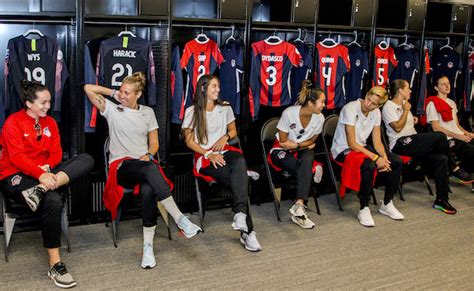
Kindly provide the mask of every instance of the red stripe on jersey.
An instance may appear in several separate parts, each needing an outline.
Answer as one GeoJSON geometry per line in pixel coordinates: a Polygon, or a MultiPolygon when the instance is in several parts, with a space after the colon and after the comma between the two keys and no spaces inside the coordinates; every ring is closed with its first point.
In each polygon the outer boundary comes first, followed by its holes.
{"type": "Polygon", "coordinates": [[[381,86],[385,88],[388,84],[389,80],[389,76],[390,76],[394,68],[398,66],[398,62],[396,59],[394,51],[392,47],[388,47],[387,49],[383,49],[378,45],[374,49],[375,61],[375,67],[372,84],[375,85],[381,86]]]}

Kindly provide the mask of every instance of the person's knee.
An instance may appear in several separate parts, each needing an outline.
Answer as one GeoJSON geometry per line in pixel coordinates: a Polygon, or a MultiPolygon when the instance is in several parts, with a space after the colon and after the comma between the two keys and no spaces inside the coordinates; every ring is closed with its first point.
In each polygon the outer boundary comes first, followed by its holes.
{"type": "Polygon", "coordinates": [[[43,206],[44,209],[50,211],[59,211],[62,209],[64,202],[61,194],[55,191],[48,191],[45,195],[42,202],[43,206]]]}
{"type": "Polygon", "coordinates": [[[403,166],[403,162],[399,156],[396,156],[394,155],[390,157],[390,161],[391,165],[390,165],[392,170],[401,169],[403,166]]]}
{"type": "Polygon", "coordinates": [[[87,170],[87,172],[91,171],[94,165],[94,160],[92,156],[86,153],[83,153],[79,155],[78,158],[82,162],[84,166],[87,170]]]}

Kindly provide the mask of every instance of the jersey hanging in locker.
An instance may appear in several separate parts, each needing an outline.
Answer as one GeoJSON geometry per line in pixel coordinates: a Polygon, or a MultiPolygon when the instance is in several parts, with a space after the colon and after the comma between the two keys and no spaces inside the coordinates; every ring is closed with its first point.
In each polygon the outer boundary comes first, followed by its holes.
{"type": "Polygon", "coordinates": [[[11,114],[23,108],[23,104],[21,100],[21,81],[26,79],[30,81],[38,81],[47,87],[52,95],[51,105],[52,107],[52,114],[58,121],[60,116],[62,91],[64,87],[65,82],[68,77],[68,72],[64,62],[63,54],[56,40],[46,36],[43,36],[37,39],[28,39],[22,35],[9,40],[6,53],[4,70],[5,82],[4,108],[7,114],[11,114]]]}
{"type": "Polygon", "coordinates": [[[124,78],[131,75],[136,72],[143,72],[146,76],[147,86],[142,98],[139,99],[140,103],[144,102],[147,106],[155,106],[157,102],[156,99],[156,87],[155,68],[152,49],[150,42],[144,39],[138,37],[116,36],[109,39],[102,41],[100,46],[99,53],[97,60],[97,65],[96,72],[99,84],[109,88],[119,89],[124,78]]]}
{"type": "Polygon", "coordinates": [[[332,109],[344,107],[345,101],[345,91],[343,79],[344,75],[350,70],[350,63],[348,49],[344,46],[336,43],[335,45],[327,46],[321,43],[317,43],[316,48],[316,86],[320,87],[325,92],[326,98],[326,109],[332,109]]]}
{"type": "Polygon", "coordinates": [[[258,117],[260,105],[275,107],[289,105],[291,102],[290,73],[292,66],[296,66],[300,64],[301,56],[295,46],[287,42],[281,40],[275,43],[262,40],[252,44],[250,83],[250,88],[249,97],[251,116],[255,121],[258,117]]]}
{"type": "Polygon", "coordinates": [[[238,41],[230,40],[222,47],[222,54],[225,61],[221,64],[220,71],[220,83],[221,88],[220,95],[221,100],[228,101],[231,105],[235,114],[240,115],[241,114],[240,103],[240,91],[243,72],[243,61],[242,46],[238,41]]]}
{"type": "Polygon", "coordinates": [[[179,47],[174,43],[172,48],[171,69],[171,94],[172,98],[171,105],[171,122],[177,124],[181,124],[184,117],[184,101],[183,82],[183,78],[180,63],[180,54],[179,47]]]}
{"type": "Polygon", "coordinates": [[[350,62],[350,70],[345,78],[345,82],[346,96],[345,103],[347,103],[361,98],[362,92],[363,81],[365,76],[368,72],[368,58],[367,51],[361,47],[355,44],[348,46],[350,62]]]}
{"type": "Polygon", "coordinates": [[[393,48],[389,46],[386,48],[382,48],[380,44],[375,46],[374,52],[375,60],[374,62],[375,66],[372,78],[372,86],[381,86],[386,88],[389,82],[389,77],[398,64],[393,48]]]}
{"type": "Polygon", "coordinates": [[[433,55],[430,62],[432,67],[432,80],[433,84],[440,76],[445,76],[449,79],[451,86],[451,90],[448,96],[453,100],[457,102],[455,91],[457,79],[458,75],[462,69],[462,63],[459,54],[450,47],[447,47],[440,50],[433,55]]]}
{"type": "Polygon", "coordinates": [[[395,54],[399,65],[395,69],[392,75],[392,80],[398,79],[402,79],[407,81],[412,88],[416,72],[418,72],[418,63],[419,59],[418,57],[418,53],[416,49],[407,45],[405,46],[400,46],[395,49],[395,54]]]}
{"type": "Polygon", "coordinates": [[[291,99],[292,97],[291,103],[294,104],[298,98],[298,95],[301,89],[303,80],[307,80],[311,79],[311,75],[312,67],[313,60],[311,51],[308,45],[307,45],[302,42],[298,41],[294,43],[302,58],[298,67],[293,67],[291,70],[291,99]]]}
{"type": "Polygon", "coordinates": [[[185,91],[185,98],[184,103],[185,109],[191,105],[194,95],[195,88],[198,80],[202,75],[214,73],[216,69],[224,60],[222,55],[216,42],[210,39],[202,41],[194,39],[186,43],[181,60],[181,68],[186,69],[188,76],[185,91]]]}

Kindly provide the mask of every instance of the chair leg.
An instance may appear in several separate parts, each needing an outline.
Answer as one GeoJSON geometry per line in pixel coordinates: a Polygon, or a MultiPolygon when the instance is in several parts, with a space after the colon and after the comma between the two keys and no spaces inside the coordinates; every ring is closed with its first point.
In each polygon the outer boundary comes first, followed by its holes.
{"type": "Polygon", "coordinates": [[[8,250],[11,238],[16,220],[16,219],[11,217],[7,214],[4,214],[4,220],[3,224],[4,238],[5,238],[4,243],[5,249],[4,247],[5,257],[5,261],[7,262],[9,261],[8,250]]]}
{"type": "Polygon", "coordinates": [[[195,178],[195,182],[196,192],[198,203],[199,208],[200,224],[202,230],[204,231],[203,223],[204,219],[204,210],[202,197],[201,193],[199,189],[199,183],[197,179],[198,178],[195,178]]]}
{"type": "Polygon", "coordinates": [[[341,187],[338,187],[336,179],[333,168],[331,163],[332,163],[330,159],[327,156],[326,158],[330,174],[331,179],[333,184],[335,188],[335,194],[338,205],[340,211],[343,211],[341,200],[339,196],[339,188],[341,187]]]}
{"type": "Polygon", "coordinates": [[[122,208],[120,205],[117,210],[117,217],[113,220],[112,221],[112,232],[114,247],[116,248],[118,247],[117,240],[117,230],[119,222],[121,217],[122,208]]]}
{"type": "Polygon", "coordinates": [[[280,207],[281,201],[281,193],[282,189],[281,188],[277,188],[273,190],[274,198],[275,209],[276,211],[278,221],[282,222],[281,217],[280,207]]]}
{"type": "Polygon", "coordinates": [[[172,240],[171,232],[170,230],[170,226],[169,215],[166,209],[162,203],[158,201],[157,204],[157,206],[162,217],[167,227],[168,235],[169,240],[172,240]]]}
{"type": "Polygon", "coordinates": [[[424,181],[426,185],[430,195],[433,196],[434,196],[432,189],[430,184],[429,183],[428,178],[425,174],[424,179],[424,181]]]}
{"type": "Polygon", "coordinates": [[[310,191],[312,191],[313,196],[315,204],[315,205],[317,212],[318,215],[322,215],[321,214],[320,210],[317,195],[318,197],[314,184],[312,188],[310,191]]]}
{"type": "Polygon", "coordinates": [[[64,235],[66,239],[67,249],[69,254],[71,251],[70,242],[68,224],[68,217],[67,212],[65,207],[63,207],[61,217],[61,228],[64,235]]]}
{"type": "Polygon", "coordinates": [[[399,196],[400,194],[400,199],[403,201],[405,201],[403,194],[403,189],[401,184],[399,184],[398,188],[399,196]]]}

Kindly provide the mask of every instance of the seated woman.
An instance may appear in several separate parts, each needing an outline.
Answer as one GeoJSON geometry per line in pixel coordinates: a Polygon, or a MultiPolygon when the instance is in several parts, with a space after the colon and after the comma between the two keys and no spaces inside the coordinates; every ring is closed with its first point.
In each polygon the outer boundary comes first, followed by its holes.
{"type": "Polygon", "coordinates": [[[448,139],[451,151],[460,160],[463,167],[469,174],[464,176],[460,175],[455,176],[463,183],[468,184],[473,182],[472,176],[471,176],[474,170],[474,133],[468,131],[461,127],[458,121],[457,114],[458,110],[455,102],[448,97],[451,87],[449,80],[446,76],[442,76],[436,80],[434,88],[437,92],[436,96],[427,97],[426,104],[427,102],[426,111],[427,121],[431,124],[433,131],[444,133],[448,139]]]}
{"type": "Polygon", "coordinates": [[[105,205],[114,215],[124,192],[116,192],[117,186],[128,188],[134,188],[139,185],[142,202],[143,226],[143,245],[142,268],[154,268],[156,264],[153,248],[153,240],[158,217],[157,200],[161,202],[187,238],[191,238],[202,230],[190,221],[178,208],[171,194],[170,187],[167,183],[158,165],[154,162],[153,157],[158,151],[158,126],[155,114],[152,108],[138,104],[138,100],[142,95],[146,82],[144,73],[138,72],[123,79],[119,92],[111,89],[96,85],[85,85],[84,89],[89,99],[106,119],[108,124],[110,141],[109,175],[104,196],[105,205]],[[103,96],[109,96],[115,99],[121,104],[117,105],[103,96]]]}
{"type": "Polygon", "coordinates": [[[62,151],[57,123],[47,113],[51,106],[51,95],[46,86],[36,82],[22,81],[22,98],[25,109],[12,114],[7,119],[3,128],[3,150],[0,161],[0,184],[2,191],[5,196],[18,202],[27,204],[33,212],[39,212],[41,219],[43,244],[48,250],[50,268],[47,274],[58,287],[69,288],[75,286],[76,282],[68,272],[65,265],[61,260],[59,249],[61,242],[61,219],[64,200],[63,194],[64,186],[76,180],[91,171],[94,161],[88,154],[82,154],[62,163],[62,151]]]}
{"type": "Polygon", "coordinates": [[[373,194],[373,187],[374,175],[378,173],[383,178],[385,187],[385,196],[379,208],[380,213],[396,220],[401,220],[405,218],[395,207],[392,200],[398,188],[402,167],[402,161],[397,155],[386,152],[381,139],[381,114],[379,108],[385,103],[388,98],[388,93],[383,87],[375,86],[368,91],[364,99],[356,100],[348,103],[342,108],[336,130],[331,150],[332,156],[339,162],[343,162],[343,172],[346,165],[358,165],[350,178],[355,181],[357,187],[360,185],[358,193],[360,200],[360,209],[358,215],[359,222],[364,226],[371,227],[375,225],[369,207],[370,198],[373,194]],[[373,146],[367,145],[367,138],[372,137],[373,146]],[[359,175],[360,181],[355,180],[359,175]],[[355,170],[359,167],[360,171],[355,170]]]}
{"type": "Polygon", "coordinates": [[[325,119],[321,112],[325,105],[325,96],[323,90],[313,88],[310,80],[304,80],[302,86],[297,103],[298,104],[285,109],[277,125],[278,131],[274,145],[270,151],[271,163],[275,166],[288,172],[297,179],[297,192],[296,201],[290,209],[290,212],[292,221],[301,227],[307,229],[312,229],[315,225],[308,217],[305,210],[305,203],[308,199],[313,173],[314,173],[313,179],[315,183],[320,183],[322,176],[322,166],[314,162],[314,149],[316,140],[322,129],[325,119]]]}
{"type": "Polygon", "coordinates": [[[182,127],[185,138],[186,145],[196,153],[196,170],[198,174],[212,177],[215,181],[231,188],[233,196],[233,212],[235,213],[232,225],[233,229],[241,232],[240,241],[248,251],[260,251],[261,247],[256,237],[250,217],[247,212],[248,198],[248,182],[246,162],[240,150],[228,145],[228,141],[236,137],[237,133],[234,114],[230,105],[224,103],[218,99],[220,88],[219,80],[216,76],[202,75],[197,84],[193,105],[186,109],[182,127]]]}
{"type": "Polygon", "coordinates": [[[449,182],[449,171],[452,171],[455,176],[462,178],[469,174],[455,164],[449,152],[449,145],[445,135],[439,132],[417,133],[414,127],[418,120],[410,113],[411,105],[409,101],[411,92],[408,81],[398,79],[390,83],[390,94],[393,98],[387,101],[382,110],[382,116],[386,126],[390,150],[395,154],[407,156],[420,160],[426,168],[432,171],[436,185],[436,199],[432,207],[449,214],[456,214],[456,209],[448,202],[449,182]]]}

